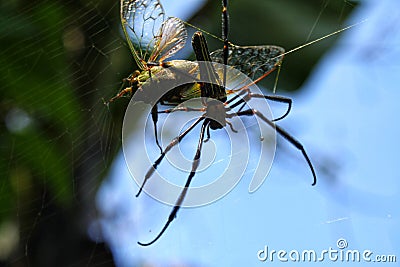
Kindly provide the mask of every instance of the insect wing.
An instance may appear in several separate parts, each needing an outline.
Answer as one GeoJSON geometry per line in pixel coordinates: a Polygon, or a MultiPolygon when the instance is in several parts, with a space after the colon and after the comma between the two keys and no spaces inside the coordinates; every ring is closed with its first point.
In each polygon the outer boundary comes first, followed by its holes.
{"type": "MultiPolygon", "coordinates": [[[[246,47],[236,46],[229,48],[228,65],[233,66],[254,80],[260,77],[266,73],[273,71],[278,65],[280,65],[283,59],[283,55],[285,51],[282,47],[269,45],[263,46],[244,46],[246,47]]],[[[219,49],[211,53],[211,57],[213,61],[223,64],[223,50],[219,49]]]]}
{"type": "Polygon", "coordinates": [[[150,57],[150,61],[157,62],[155,61],[161,62],[170,57],[178,51],[185,45],[187,37],[187,31],[185,26],[181,20],[174,17],[170,17],[163,23],[157,36],[157,41],[155,46],[156,48],[153,53],[150,57]]]}
{"type": "Polygon", "coordinates": [[[145,64],[155,52],[153,51],[157,50],[157,44],[160,40],[158,35],[165,20],[165,13],[162,6],[158,0],[121,0],[121,22],[123,26],[123,30],[129,46],[137,63],[141,69],[145,69],[145,64]]]}

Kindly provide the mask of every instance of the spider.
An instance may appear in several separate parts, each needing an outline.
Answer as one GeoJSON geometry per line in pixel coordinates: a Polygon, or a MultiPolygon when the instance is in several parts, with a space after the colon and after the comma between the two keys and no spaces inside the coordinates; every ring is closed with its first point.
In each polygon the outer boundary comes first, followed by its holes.
{"type": "Polygon", "coordinates": [[[220,62],[225,65],[230,64],[252,77],[255,83],[264,78],[280,65],[284,54],[284,49],[276,46],[252,46],[242,47],[231,44],[228,40],[229,21],[227,6],[227,0],[222,1],[223,6],[222,10],[223,26],[222,36],[223,48],[210,54],[208,49],[206,40],[202,32],[196,32],[192,39],[192,46],[198,63],[184,60],[177,60],[165,61],[171,56],[181,49],[186,40],[187,34],[182,21],[176,18],[166,18],[161,3],[157,0],[121,0],[121,23],[130,49],[141,71],[136,71],[125,80],[131,85],[122,90],[108,102],[129,94],[139,93],[141,101],[152,104],[152,117],[156,144],[160,148],[161,154],[147,172],[136,196],[138,197],[145,185],[169,151],[194,129],[201,124],[197,148],[192,163],[191,171],[181,192],[164,226],[156,237],[148,243],[137,242],[140,246],[148,246],[157,241],[163,234],[176,216],[183,202],[200,162],[203,143],[211,138],[210,130],[217,130],[228,126],[235,132],[229,120],[235,117],[250,116],[256,116],[272,128],[302,153],[313,175],[313,181],[312,185],[316,185],[316,175],[312,164],[302,144],[283,129],[274,123],[289,114],[292,102],[290,98],[276,95],[264,95],[251,92],[247,83],[237,91],[227,90],[225,85],[227,80],[226,68],[222,69],[222,74],[218,73],[211,62],[220,62]],[[204,112],[192,124],[176,137],[163,150],[158,141],[157,130],[158,114],[180,111],[199,111],[204,112]],[[284,103],[288,105],[286,112],[280,117],[273,119],[269,119],[261,112],[252,108],[245,109],[247,102],[254,98],[269,100],[284,103]],[[166,93],[158,100],[154,102],[153,93],[147,87],[155,83],[160,85],[158,90],[163,90],[163,86],[170,82],[196,73],[200,76],[200,80],[176,88],[166,93]],[[198,97],[202,98],[202,108],[193,108],[177,106],[187,100],[198,97]],[[174,108],[158,111],[158,104],[173,106],[174,108]],[[228,95],[236,93],[228,101],[228,95]],[[211,82],[199,82],[206,80],[211,82]],[[234,112],[235,107],[239,109],[234,112]]]}
{"type": "MultiPolygon", "coordinates": [[[[313,181],[312,185],[316,185],[316,175],[312,164],[302,144],[287,132],[265,116],[260,111],[253,109],[243,109],[248,101],[254,98],[260,98],[269,99],[269,96],[254,94],[247,90],[242,90],[240,93],[228,100],[225,88],[218,75],[213,67],[205,38],[201,32],[197,32],[193,35],[192,44],[197,60],[206,64],[200,64],[199,68],[201,80],[207,79],[213,82],[207,83],[200,83],[203,108],[198,109],[190,108],[176,108],[180,111],[203,111],[204,113],[179,135],[170,142],[148,171],[142,184],[139,190],[139,195],[146,182],[152,175],[168,152],[175,146],[181,142],[183,138],[193,130],[197,125],[201,124],[200,133],[197,148],[192,163],[192,167],[183,189],[178,198],[164,226],[156,237],[148,243],[138,242],[140,246],[149,246],[158,240],[163,234],[171,223],[176,217],[198,168],[201,157],[202,146],[205,141],[205,134],[210,139],[210,130],[217,130],[231,125],[228,120],[234,117],[247,116],[256,116],[271,127],[275,128],[276,132],[284,138],[301,152],[310,168],[313,176],[313,181]],[[232,109],[241,106],[238,112],[232,112],[232,109]]],[[[172,112],[177,110],[172,109],[163,112],[172,112]]],[[[235,130],[231,127],[234,132],[235,130]]]]}

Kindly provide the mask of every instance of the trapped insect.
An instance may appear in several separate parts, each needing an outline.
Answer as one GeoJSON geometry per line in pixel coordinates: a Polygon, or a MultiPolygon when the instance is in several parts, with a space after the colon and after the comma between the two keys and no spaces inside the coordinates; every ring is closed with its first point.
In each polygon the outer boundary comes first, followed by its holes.
{"type": "MultiPolygon", "coordinates": [[[[158,140],[157,126],[158,118],[158,105],[175,106],[190,99],[202,96],[201,89],[198,83],[192,83],[178,87],[163,95],[161,99],[154,103],[153,93],[145,88],[151,85],[156,78],[158,83],[165,83],[182,78],[187,74],[192,74],[199,71],[197,63],[186,60],[167,60],[184,47],[187,39],[187,32],[184,22],[178,18],[172,17],[166,18],[165,12],[159,0],[121,0],[120,18],[125,37],[134,59],[140,69],[135,71],[125,80],[129,85],[109,100],[107,104],[126,95],[130,96],[138,91],[143,92],[141,100],[147,103],[154,104],[151,112],[154,128],[155,141],[161,152],[163,152],[158,140]]],[[[267,76],[280,64],[283,58],[284,49],[277,46],[259,46],[243,47],[232,45],[225,37],[224,48],[210,53],[214,62],[218,62],[226,65],[227,62],[257,81],[267,76]],[[243,53],[249,56],[244,58],[243,53]],[[227,47],[230,46],[229,55],[227,47]]],[[[286,103],[288,107],[287,112],[275,120],[283,119],[291,110],[291,99],[275,95],[271,95],[268,100],[286,103]]],[[[228,29],[228,15],[224,19],[224,29],[228,29]]],[[[226,92],[230,94],[234,92],[226,92]]]]}

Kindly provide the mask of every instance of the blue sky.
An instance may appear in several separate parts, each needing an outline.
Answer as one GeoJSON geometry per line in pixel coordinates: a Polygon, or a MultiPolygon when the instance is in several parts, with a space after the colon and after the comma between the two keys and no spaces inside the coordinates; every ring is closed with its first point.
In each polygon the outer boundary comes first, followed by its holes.
{"type": "MultiPolygon", "coordinates": [[[[377,254],[395,254],[400,261],[399,214],[400,186],[400,175],[396,168],[400,162],[398,157],[400,129],[398,121],[400,92],[398,88],[400,81],[400,6],[397,0],[363,1],[347,24],[352,24],[367,19],[367,21],[341,34],[338,44],[320,62],[299,94],[290,95],[295,103],[291,115],[279,124],[302,141],[314,163],[318,174],[318,185],[312,188],[310,173],[301,155],[282,138],[278,138],[279,148],[271,172],[262,186],[253,194],[248,193],[249,173],[245,173],[238,185],[225,197],[209,205],[197,208],[181,209],[176,219],[161,239],[150,247],[142,248],[135,242],[151,240],[166,221],[171,208],[156,201],[144,194],[135,199],[137,187],[126,168],[122,153],[116,160],[109,175],[98,192],[97,203],[101,216],[88,231],[93,238],[99,235],[99,227],[119,266],[131,266],[134,262],[144,261],[155,266],[170,266],[181,264],[192,266],[279,266],[283,264],[276,260],[272,262],[262,262],[257,259],[257,252],[267,246],[271,249],[287,251],[309,249],[321,251],[330,247],[337,249],[336,241],[341,238],[347,239],[348,249],[370,250],[377,254]]],[[[362,267],[363,263],[329,262],[362,267]]],[[[197,134],[187,142],[196,142],[197,134]]],[[[301,266],[309,266],[309,263],[296,263],[301,266]]],[[[218,137],[214,144],[219,147],[218,137]]]]}

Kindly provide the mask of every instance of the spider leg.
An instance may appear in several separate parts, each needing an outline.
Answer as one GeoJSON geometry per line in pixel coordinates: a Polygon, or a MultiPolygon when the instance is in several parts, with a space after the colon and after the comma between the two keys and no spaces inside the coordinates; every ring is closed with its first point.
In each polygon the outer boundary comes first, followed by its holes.
{"type": "MultiPolygon", "coordinates": [[[[292,99],[283,96],[275,95],[265,95],[247,92],[249,93],[243,97],[238,101],[230,106],[229,108],[232,109],[236,107],[241,104],[243,105],[239,108],[238,112],[242,111],[247,102],[248,101],[252,98],[264,98],[264,99],[273,101],[287,104],[289,106],[288,107],[285,113],[281,116],[272,120],[274,122],[280,120],[284,118],[290,113],[292,105],[292,99]]],[[[238,95],[234,97],[234,98],[238,96],[240,95],[238,95]]]]}
{"type": "Polygon", "coordinates": [[[200,117],[191,125],[183,132],[178,136],[173,139],[161,154],[159,157],[153,164],[147,172],[145,176],[145,178],[137,194],[136,193],[136,197],[138,197],[143,189],[144,186],[147,181],[152,175],[165,156],[170,150],[173,147],[179,143],[198,123],[204,119],[204,117],[200,117]]]}
{"type": "Polygon", "coordinates": [[[207,131],[206,134],[207,132],[207,137],[204,141],[204,143],[208,142],[210,138],[210,128],[209,123],[207,127],[207,131]]]}
{"type": "Polygon", "coordinates": [[[288,107],[285,113],[281,116],[272,120],[274,122],[280,120],[284,118],[290,113],[292,105],[292,99],[287,97],[276,95],[265,95],[255,94],[251,93],[251,97],[258,98],[263,98],[276,102],[285,103],[289,106],[288,107]]]}
{"type": "MultiPolygon", "coordinates": [[[[244,88],[244,89],[240,91],[237,95],[225,102],[227,105],[231,103],[241,96],[242,95],[246,93],[249,94],[250,92],[248,88],[244,88]]],[[[243,103],[239,110],[240,112],[243,109],[246,104],[246,100],[242,98],[240,98],[240,100],[232,107],[232,106],[229,108],[234,108],[235,107],[241,103],[243,103]]]]}
{"type": "Polygon", "coordinates": [[[158,115],[158,111],[157,104],[155,104],[152,108],[151,112],[153,124],[155,140],[157,145],[159,148],[161,153],[163,152],[162,148],[159,143],[157,129],[158,115]]]}
{"type": "Polygon", "coordinates": [[[316,174],[313,166],[302,144],[282,128],[274,123],[263,115],[262,113],[257,110],[253,109],[249,109],[237,113],[227,114],[227,117],[230,118],[236,116],[248,116],[255,115],[257,116],[269,125],[274,128],[275,128],[278,133],[294,146],[299,150],[301,151],[308,164],[313,176],[313,181],[312,185],[313,187],[316,183],[316,174]]]}
{"type": "Polygon", "coordinates": [[[233,97],[225,102],[226,106],[227,105],[233,102],[234,101],[242,95],[249,92],[249,89],[246,89],[246,88],[242,90],[237,94],[233,97]]]}
{"type": "Polygon", "coordinates": [[[232,123],[227,120],[226,121],[225,120],[226,124],[228,124],[230,128],[232,131],[232,132],[237,133],[239,132],[235,129],[234,128],[232,124],[232,123]]]}
{"type": "Polygon", "coordinates": [[[205,108],[199,108],[183,107],[177,107],[173,108],[160,111],[158,111],[159,114],[164,113],[168,113],[166,114],[179,111],[183,111],[187,112],[191,111],[204,112],[205,110],[205,108]]]}
{"type": "Polygon", "coordinates": [[[210,120],[206,119],[203,123],[201,128],[199,140],[197,149],[192,164],[192,168],[184,188],[180,194],[170,214],[166,223],[158,235],[151,241],[147,243],[138,242],[139,245],[144,246],[148,246],[152,244],[158,240],[163,234],[165,232],[169,225],[175,218],[178,212],[187,193],[187,191],[199,165],[204,136],[205,131],[209,124],[210,120]]]}

